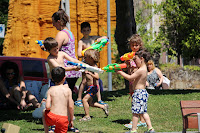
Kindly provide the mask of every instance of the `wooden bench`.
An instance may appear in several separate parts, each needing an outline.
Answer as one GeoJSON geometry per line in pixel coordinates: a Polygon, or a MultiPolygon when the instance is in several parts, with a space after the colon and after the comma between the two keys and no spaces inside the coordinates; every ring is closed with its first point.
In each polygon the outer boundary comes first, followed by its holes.
{"type": "Polygon", "coordinates": [[[183,124],[183,131],[181,132],[186,133],[186,131],[189,127],[189,129],[198,129],[199,133],[200,131],[200,100],[192,100],[188,101],[180,101],[180,105],[182,114],[183,124]]]}

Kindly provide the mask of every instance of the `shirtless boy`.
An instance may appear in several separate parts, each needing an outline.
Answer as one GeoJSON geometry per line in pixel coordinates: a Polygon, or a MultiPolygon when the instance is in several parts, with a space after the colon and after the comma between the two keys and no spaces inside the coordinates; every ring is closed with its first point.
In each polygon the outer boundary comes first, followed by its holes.
{"type": "Polygon", "coordinates": [[[67,85],[68,84],[63,85],[65,81],[65,69],[61,67],[57,67],[53,69],[52,68],[51,76],[55,83],[55,86],[50,87],[47,93],[46,108],[46,109],[43,114],[43,122],[45,133],[48,133],[48,126],[52,126],[55,125],[55,132],[64,133],[66,133],[68,129],[68,124],[69,126],[69,127],[73,127],[73,123],[74,107],[72,97],[72,93],[70,89],[67,85]],[[66,114],[69,114],[70,119],[68,122],[68,115],[66,114]]]}
{"type": "Polygon", "coordinates": [[[133,58],[134,62],[135,62],[138,68],[139,69],[132,74],[130,75],[122,71],[117,71],[117,73],[121,75],[130,82],[134,82],[132,84],[132,91],[130,92],[134,92],[132,95],[132,116],[133,114],[132,121],[132,131],[131,129],[130,133],[136,133],[137,131],[137,124],[139,115],[143,115],[142,116],[147,124],[148,128],[147,133],[153,133],[155,132],[151,124],[150,118],[148,114],[147,113],[147,109],[148,93],[145,88],[146,87],[147,73],[147,68],[146,64],[147,62],[150,58],[150,54],[145,50],[141,50],[136,52],[134,57],[133,58]]]}

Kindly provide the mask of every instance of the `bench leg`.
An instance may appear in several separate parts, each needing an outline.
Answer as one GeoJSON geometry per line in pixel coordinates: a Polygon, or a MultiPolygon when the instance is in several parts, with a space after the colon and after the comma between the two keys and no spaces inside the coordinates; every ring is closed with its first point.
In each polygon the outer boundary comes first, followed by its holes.
{"type": "Polygon", "coordinates": [[[183,128],[182,133],[186,133],[186,129],[184,129],[183,128]]]}

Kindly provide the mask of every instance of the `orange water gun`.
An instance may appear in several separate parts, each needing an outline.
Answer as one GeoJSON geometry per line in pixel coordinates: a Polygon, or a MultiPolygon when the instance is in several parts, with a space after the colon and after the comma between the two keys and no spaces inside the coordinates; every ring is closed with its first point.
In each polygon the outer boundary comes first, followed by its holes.
{"type": "Polygon", "coordinates": [[[113,64],[109,64],[101,69],[107,72],[115,72],[115,70],[122,70],[122,69],[127,67],[127,64],[125,63],[120,64],[114,63],[113,64]]]}
{"type": "Polygon", "coordinates": [[[123,61],[132,59],[135,55],[135,52],[131,52],[127,53],[120,57],[120,60],[123,61]]]}

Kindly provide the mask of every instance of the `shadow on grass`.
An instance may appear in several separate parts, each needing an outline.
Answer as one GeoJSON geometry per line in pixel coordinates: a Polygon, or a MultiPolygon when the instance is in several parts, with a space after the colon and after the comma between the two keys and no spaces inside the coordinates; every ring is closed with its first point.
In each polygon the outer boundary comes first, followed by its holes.
{"type": "Polygon", "coordinates": [[[37,124],[42,124],[42,120],[40,119],[35,119],[32,117],[32,113],[31,111],[27,111],[23,112],[18,110],[0,110],[1,117],[0,122],[4,121],[13,120],[26,120],[28,122],[33,122],[37,124]]]}
{"type": "Polygon", "coordinates": [[[120,124],[125,124],[130,123],[130,119],[119,119],[117,120],[113,120],[112,122],[120,124]]]}
{"type": "MultiPolygon", "coordinates": [[[[184,94],[193,93],[200,92],[200,88],[199,90],[188,90],[190,89],[186,90],[180,89],[173,90],[167,89],[169,90],[153,90],[147,89],[147,90],[149,94],[158,95],[164,95],[179,94],[184,94]]],[[[114,99],[114,97],[120,97],[124,95],[129,95],[128,92],[129,94],[129,90],[127,89],[122,89],[118,90],[110,91],[105,91],[101,92],[101,99],[104,101],[113,101],[114,99]]],[[[74,94],[73,97],[74,101],[76,101],[77,97],[78,96],[74,94]]],[[[97,99],[98,98],[94,97],[94,101],[97,101],[97,99]]],[[[85,94],[83,94],[82,96],[83,98],[85,94]]]]}
{"type": "Polygon", "coordinates": [[[200,90],[188,90],[190,89],[186,90],[181,89],[171,90],[148,90],[150,89],[147,90],[149,94],[158,95],[166,95],[171,94],[169,95],[174,94],[184,94],[193,93],[200,92],[200,90]]]}

